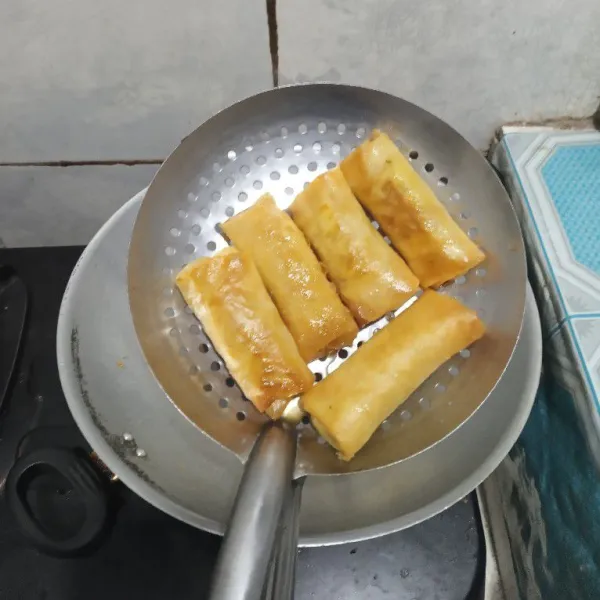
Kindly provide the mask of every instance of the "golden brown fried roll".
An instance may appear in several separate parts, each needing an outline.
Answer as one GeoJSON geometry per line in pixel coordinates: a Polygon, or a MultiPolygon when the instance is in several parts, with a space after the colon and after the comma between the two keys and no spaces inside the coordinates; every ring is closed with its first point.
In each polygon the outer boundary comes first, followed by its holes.
{"type": "Polygon", "coordinates": [[[308,391],[301,400],[303,408],[311,415],[313,424],[322,436],[337,449],[342,459],[349,460],[362,448],[382,422],[426,379],[440,366],[455,354],[483,336],[484,326],[475,313],[454,299],[427,289],[419,300],[371,338],[334,372],[308,391]]]}
{"type": "Polygon", "coordinates": [[[235,246],[249,254],[255,263],[262,278],[282,317],[298,346],[301,356],[308,362],[339,348],[351,343],[359,330],[348,310],[342,303],[333,286],[327,279],[318,260],[312,251],[302,233],[287,214],[279,209],[269,194],[262,197],[251,207],[223,224],[222,229],[235,246]]]}
{"type": "Polygon", "coordinates": [[[399,307],[418,290],[419,281],[399,256],[392,250],[373,226],[353,194],[340,169],[336,168],[316,178],[295,200],[289,208],[294,221],[305,235],[337,287],[341,297],[361,326],[378,319],[386,313],[399,307]]]}
{"type": "Polygon", "coordinates": [[[212,257],[198,259],[186,266],[176,277],[176,282],[187,304],[192,308],[217,351],[223,359],[229,371],[248,399],[252,401],[258,410],[264,412],[275,400],[288,399],[310,388],[315,378],[304,362],[290,333],[286,328],[261,279],[251,259],[233,248],[226,248],[212,257]]]}
{"type": "Polygon", "coordinates": [[[467,272],[485,259],[485,255],[459,227],[425,182],[416,172],[387,135],[375,130],[370,138],[341,162],[341,169],[349,184],[363,206],[372,214],[424,287],[436,287],[467,272]]]}

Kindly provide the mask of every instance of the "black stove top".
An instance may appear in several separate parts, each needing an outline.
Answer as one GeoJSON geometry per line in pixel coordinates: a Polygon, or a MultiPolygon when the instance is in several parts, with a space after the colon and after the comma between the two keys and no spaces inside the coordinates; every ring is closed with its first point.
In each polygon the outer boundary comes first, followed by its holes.
{"type": "MultiPolygon", "coordinates": [[[[69,557],[52,556],[37,548],[23,531],[4,497],[7,474],[17,458],[48,448],[78,448],[82,454],[92,452],[71,417],[63,396],[56,367],[55,336],[58,313],[63,291],[82,247],[0,250],[0,265],[9,266],[25,284],[28,304],[23,337],[15,371],[0,413],[0,600],[90,600],[112,598],[197,600],[205,598],[220,539],[184,524],[154,508],[119,483],[108,485],[109,519],[103,535],[90,547],[69,557]]],[[[407,531],[378,540],[331,548],[301,550],[298,565],[297,600],[344,600],[351,598],[409,600],[459,600],[479,598],[483,575],[483,538],[476,519],[477,507],[472,497],[430,520],[407,531]]],[[[23,495],[31,511],[57,536],[76,528],[82,517],[83,506],[67,482],[41,470],[29,481],[23,495]]],[[[4,331],[0,331],[0,366],[7,364],[4,331]]],[[[14,328],[17,318],[3,316],[0,327],[14,328]]],[[[0,312],[4,309],[0,295],[0,312]]]]}

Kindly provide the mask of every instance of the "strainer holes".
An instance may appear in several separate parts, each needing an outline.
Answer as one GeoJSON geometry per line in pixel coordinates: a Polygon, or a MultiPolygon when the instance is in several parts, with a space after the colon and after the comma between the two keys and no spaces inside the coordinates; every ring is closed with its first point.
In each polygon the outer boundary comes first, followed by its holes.
{"type": "Polygon", "coordinates": [[[310,184],[310,181],[309,183],[308,181],[303,184],[303,190],[306,190],[310,184]]]}
{"type": "Polygon", "coordinates": [[[459,285],[463,285],[466,281],[466,277],[464,275],[458,276],[460,277],[455,278],[455,283],[459,285]]]}
{"type": "Polygon", "coordinates": [[[282,138],[284,138],[284,139],[288,136],[289,132],[287,128],[288,127],[281,127],[280,133],[282,138]]]}
{"type": "Polygon", "coordinates": [[[336,154],[340,152],[341,148],[341,146],[338,142],[332,144],[332,152],[336,154]]]}
{"type": "Polygon", "coordinates": [[[358,127],[356,131],[356,136],[357,138],[361,138],[365,136],[366,130],[364,127],[358,127]]]}
{"type": "Polygon", "coordinates": [[[181,346],[179,350],[179,354],[180,356],[184,356],[188,354],[188,351],[186,347],[182,346],[181,346]]]}
{"type": "Polygon", "coordinates": [[[171,307],[169,307],[164,310],[164,315],[168,318],[173,318],[175,315],[175,310],[171,307]]]}
{"type": "Polygon", "coordinates": [[[198,198],[199,197],[191,192],[189,193],[188,194],[187,199],[189,203],[193,203],[197,201],[198,198]]]}
{"type": "Polygon", "coordinates": [[[326,356],[321,356],[319,359],[319,361],[324,362],[328,360],[328,357],[326,356]]]}
{"type": "Polygon", "coordinates": [[[317,170],[317,163],[313,161],[309,162],[311,163],[308,163],[307,167],[309,171],[313,172],[317,170]]]}
{"type": "Polygon", "coordinates": [[[256,162],[257,164],[262,166],[262,165],[266,164],[266,157],[262,155],[261,155],[256,158],[256,162]]]}
{"type": "Polygon", "coordinates": [[[454,202],[460,200],[460,195],[457,191],[450,196],[450,200],[454,202]]]}
{"type": "Polygon", "coordinates": [[[215,232],[220,233],[221,223],[219,222],[217,223],[215,223],[214,228],[215,232]]]}
{"type": "Polygon", "coordinates": [[[200,333],[200,327],[196,324],[191,324],[189,328],[190,333],[194,335],[199,335],[200,333]]]}
{"type": "Polygon", "coordinates": [[[277,171],[272,171],[270,175],[270,179],[275,181],[280,179],[281,176],[279,172],[277,171]]]}
{"type": "Polygon", "coordinates": [[[469,219],[469,214],[466,212],[461,212],[459,215],[459,219],[461,220],[465,220],[469,219]]]}
{"type": "Polygon", "coordinates": [[[222,196],[220,192],[218,191],[214,191],[211,195],[212,202],[218,203],[222,196]]]}
{"type": "Polygon", "coordinates": [[[179,218],[185,219],[187,217],[187,213],[185,210],[180,209],[177,213],[179,218]]]}
{"type": "Polygon", "coordinates": [[[246,415],[244,412],[240,411],[236,413],[236,417],[239,422],[243,421],[246,419],[246,415]]]}
{"type": "Polygon", "coordinates": [[[284,156],[284,150],[281,148],[276,148],[274,152],[274,154],[276,158],[280,158],[284,156]]]}
{"type": "Polygon", "coordinates": [[[306,134],[308,130],[307,124],[301,123],[298,128],[298,132],[302,135],[306,134]]]}
{"type": "Polygon", "coordinates": [[[364,342],[361,340],[362,341],[358,341],[357,344],[357,348],[360,348],[362,346],[364,342]]]}
{"type": "Polygon", "coordinates": [[[194,235],[199,235],[201,231],[201,226],[197,224],[196,224],[191,227],[191,233],[194,235]]]}
{"type": "Polygon", "coordinates": [[[286,187],[284,191],[285,191],[285,194],[290,195],[290,196],[294,194],[294,192],[293,188],[289,187],[286,187]]]}
{"type": "Polygon", "coordinates": [[[400,412],[400,417],[403,421],[407,421],[411,419],[413,417],[412,416],[411,412],[405,409],[400,412]]]}
{"type": "Polygon", "coordinates": [[[471,353],[469,349],[464,349],[459,352],[460,356],[465,359],[469,358],[471,355],[471,353]]]}
{"type": "Polygon", "coordinates": [[[199,345],[199,351],[204,354],[209,352],[209,346],[205,343],[203,343],[199,345]]]}
{"type": "Polygon", "coordinates": [[[320,153],[322,149],[322,145],[321,143],[317,141],[318,142],[314,142],[312,146],[314,152],[316,153],[320,153]]]}
{"type": "Polygon", "coordinates": [[[193,311],[191,307],[187,305],[184,308],[184,312],[189,315],[192,315],[193,313],[193,311]]]}
{"type": "Polygon", "coordinates": [[[390,429],[391,425],[389,422],[389,421],[386,420],[382,422],[381,426],[380,426],[383,431],[386,431],[390,429]]]}
{"type": "Polygon", "coordinates": [[[207,383],[203,385],[203,390],[207,392],[208,392],[212,391],[213,387],[210,383],[207,383]]]}
{"type": "Polygon", "coordinates": [[[199,372],[198,368],[194,365],[192,365],[191,367],[190,365],[188,372],[191,376],[195,375],[199,372]]]}
{"type": "Polygon", "coordinates": [[[424,167],[424,169],[427,173],[431,173],[434,169],[434,165],[431,163],[426,163],[424,167]]]}
{"type": "Polygon", "coordinates": [[[231,377],[227,377],[225,381],[226,385],[226,386],[231,388],[235,386],[235,382],[233,378],[231,377]]]}
{"type": "Polygon", "coordinates": [[[238,195],[238,200],[241,202],[245,202],[248,198],[248,197],[247,193],[243,192],[240,192],[238,195]]]}
{"type": "Polygon", "coordinates": [[[296,175],[299,171],[299,169],[297,165],[290,165],[288,169],[288,173],[296,175]]]}
{"type": "Polygon", "coordinates": [[[220,370],[221,366],[217,361],[213,361],[211,364],[211,370],[215,372],[220,370]]]}
{"type": "Polygon", "coordinates": [[[169,332],[169,335],[172,337],[176,337],[178,333],[178,330],[175,328],[171,328],[169,332]]]}
{"type": "Polygon", "coordinates": [[[227,217],[231,217],[234,215],[235,211],[235,210],[232,206],[228,206],[225,210],[225,213],[227,217]]]}
{"type": "Polygon", "coordinates": [[[236,159],[237,155],[237,153],[233,150],[229,150],[227,154],[227,158],[232,161],[233,161],[236,159]]]}
{"type": "Polygon", "coordinates": [[[302,152],[303,146],[300,144],[298,143],[293,146],[293,148],[294,152],[298,153],[302,152]]]}
{"type": "Polygon", "coordinates": [[[227,187],[233,187],[234,185],[234,179],[230,177],[229,177],[225,179],[225,182],[224,182],[227,187]]]}
{"type": "Polygon", "coordinates": [[[213,165],[213,171],[216,172],[220,172],[222,169],[221,165],[217,162],[216,161],[213,165]]]}
{"type": "Polygon", "coordinates": [[[339,135],[343,135],[344,134],[346,130],[346,126],[344,123],[340,123],[337,127],[337,131],[339,135]]]}
{"type": "Polygon", "coordinates": [[[415,160],[418,159],[419,155],[419,153],[415,150],[411,150],[408,155],[411,160],[415,160]]]}
{"type": "Polygon", "coordinates": [[[214,251],[216,248],[216,243],[213,241],[209,241],[207,244],[207,249],[211,251],[214,251]]]}
{"type": "Polygon", "coordinates": [[[268,132],[266,131],[264,131],[260,133],[260,139],[266,143],[269,143],[270,139],[270,136],[268,132]]]}
{"type": "Polygon", "coordinates": [[[339,350],[338,354],[339,358],[344,359],[348,357],[348,352],[347,350],[343,348],[344,349],[339,350]]]}
{"type": "Polygon", "coordinates": [[[187,244],[186,244],[184,248],[185,252],[189,254],[193,254],[195,251],[195,247],[193,244],[189,243],[187,244]]]}
{"type": "Polygon", "coordinates": [[[166,247],[165,248],[165,254],[168,256],[173,256],[176,254],[176,250],[174,247],[168,246],[166,247]]]}
{"type": "Polygon", "coordinates": [[[379,230],[380,226],[378,222],[374,220],[371,223],[376,230],[379,230]]]}
{"type": "Polygon", "coordinates": [[[250,171],[250,170],[249,166],[245,165],[242,165],[240,168],[240,172],[244,175],[248,175],[250,171]]]}
{"type": "Polygon", "coordinates": [[[220,398],[218,403],[220,408],[225,409],[228,407],[228,400],[225,398],[220,398]]]}
{"type": "Polygon", "coordinates": [[[182,232],[178,229],[174,227],[170,229],[170,234],[174,237],[179,237],[181,233],[182,232]]]}
{"type": "Polygon", "coordinates": [[[483,267],[476,269],[475,274],[478,277],[485,277],[486,273],[487,275],[487,270],[483,267]]]}
{"type": "Polygon", "coordinates": [[[310,423],[310,416],[308,415],[304,415],[301,420],[301,422],[305,425],[309,425],[310,423]]]}
{"type": "Polygon", "coordinates": [[[258,190],[262,189],[263,185],[262,181],[258,180],[256,180],[255,182],[254,180],[253,187],[254,189],[258,190]]]}
{"type": "Polygon", "coordinates": [[[422,410],[428,410],[432,407],[431,406],[429,399],[425,397],[421,397],[418,402],[419,406],[422,410]]]}
{"type": "Polygon", "coordinates": [[[322,373],[318,372],[316,373],[315,374],[315,382],[320,382],[323,378],[323,377],[322,373]]]}
{"type": "Polygon", "coordinates": [[[245,150],[248,152],[251,152],[254,148],[252,144],[248,144],[245,146],[245,150]]]}
{"type": "Polygon", "coordinates": [[[475,227],[470,227],[467,233],[470,239],[475,239],[478,235],[478,229],[475,227]]]}
{"type": "Polygon", "coordinates": [[[317,126],[317,131],[321,134],[325,133],[327,130],[327,126],[325,122],[319,122],[317,126]]]}
{"type": "Polygon", "coordinates": [[[200,215],[205,218],[208,218],[210,214],[210,209],[207,207],[203,207],[200,211],[200,215]]]}
{"type": "Polygon", "coordinates": [[[330,170],[334,169],[336,167],[336,163],[334,162],[328,162],[327,165],[327,169],[330,170]]]}
{"type": "Polygon", "coordinates": [[[201,176],[199,180],[199,185],[203,187],[204,187],[208,186],[209,182],[210,181],[206,178],[207,177],[201,176]]]}
{"type": "Polygon", "coordinates": [[[434,387],[435,391],[438,393],[444,393],[446,390],[446,386],[440,383],[436,383],[434,387]]]}
{"type": "Polygon", "coordinates": [[[448,178],[446,177],[441,177],[438,181],[438,186],[443,187],[447,185],[448,183],[448,178]]]}
{"type": "Polygon", "coordinates": [[[449,374],[453,377],[454,377],[458,376],[459,372],[459,368],[455,365],[453,365],[448,368],[448,370],[449,374]]]}

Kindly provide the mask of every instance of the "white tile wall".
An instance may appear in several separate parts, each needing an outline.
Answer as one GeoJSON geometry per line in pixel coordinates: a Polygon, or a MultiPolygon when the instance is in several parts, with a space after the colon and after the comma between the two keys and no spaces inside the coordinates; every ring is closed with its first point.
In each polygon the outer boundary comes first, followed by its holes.
{"type": "Polygon", "coordinates": [[[522,119],[533,120],[568,115],[574,117],[590,115],[596,108],[600,95],[600,2],[592,0],[457,0],[453,2],[402,0],[285,0],[278,2],[280,82],[327,80],[377,87],[413,101],[449,122],[479,148],[486,149],[495,128],[503,123],[522,119]]]}
{"type": "Polygon", "coordinates": [[[0,162],[120,158],[163,157],[188,133],[214,112],[247,95],[271,87],[272,80],[265,4],[264,0],[221,0],[214,2],[190,0],[2,0],[0,13],[0,162]]]}

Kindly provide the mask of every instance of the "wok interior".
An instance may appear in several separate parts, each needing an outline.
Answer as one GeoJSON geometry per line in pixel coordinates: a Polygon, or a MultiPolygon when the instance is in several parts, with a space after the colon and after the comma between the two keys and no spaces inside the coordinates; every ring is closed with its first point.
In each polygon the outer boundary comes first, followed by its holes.
{"type": "MultiPolygon", "coordinates": [[[[526,277],[523,242],[509,199],[490,166],[463,138],[434,116],[403,100],[362,88],[318,84],[272,90],[238,103],[212,118],[184,140],[159,171],[147,193],[134,228],[129,257],[129,284],[130,304],[136,331],[146,358],[160,385],[185,416],[218,442],[242,457],[247,455],[265,419],[245,400],[174,286],[174,276],[185,263],[225,247],[226,243],[217,230],[219,223],[251,205],[262,193],[270,192],[284,209],[311,179],[336,164],[367,137],[371,129],[379,128],[392,136],[464,230],[470,230],[488,257],[484,265],[443,288],[476,311],[488,327],[486,337],[441,367],[382,425],[364,449],[350,463],[341,462],[308,424],[300,424],[297,473],[343,473],[381,467],[415,455],[450,434],[480,406],[503,373],[517,341],[523,317],[526,277]]],[[[352,345],[332,357],[310,363],[310,368],[324,378],[388,321],[386,317],[362,330],[352,345]]]]}

